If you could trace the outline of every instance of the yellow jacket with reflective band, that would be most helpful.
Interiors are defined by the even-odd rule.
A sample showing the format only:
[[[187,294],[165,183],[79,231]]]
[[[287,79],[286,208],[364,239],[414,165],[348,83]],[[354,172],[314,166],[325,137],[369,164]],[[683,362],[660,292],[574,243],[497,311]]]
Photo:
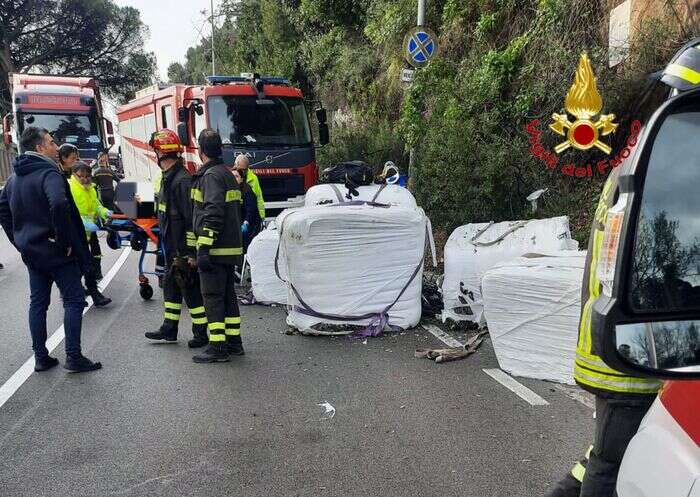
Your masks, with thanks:
[[[598,330],[591,327],[592,308],[600,295],[602,287],[597,277],[596,270],[602,246],[605,227],[609,208],[616,202],[620,166],[612,171],[605,184],[596,210],[591,234],[589,242],[582,289],[582,306],[574,372],[574,378],[581,387],[597,395],[608,397],[644,394],[655,394],[661,385],[658,380],[632,377],[608,367],[599,356],[599,346],[601,337],[597,336]]]
[[[72,196],[81,216],[84,221],[95,222],[99,219],[105,220],[107,217],[108,210],[100,203],[95,186],[92,184],[87,188],[83,187],[75,177],[71,177],[69,183]]]
[[[248,168],[246,177],[246,181],[251,188],[256,197],[258,209],[261,219],[265,220],[265,203],[262,192],[257,175],[255,175],[252,169]]]

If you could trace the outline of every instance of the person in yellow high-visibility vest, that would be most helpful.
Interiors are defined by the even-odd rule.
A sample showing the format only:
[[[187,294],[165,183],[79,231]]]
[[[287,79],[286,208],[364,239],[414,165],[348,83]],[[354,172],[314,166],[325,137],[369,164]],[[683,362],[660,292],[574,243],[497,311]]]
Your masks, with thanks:
[[[241,154],[236,157],[234,165],[234,169],[245,179],[247,184],[249,185],[256,197],[257,204],[260,217],[263,221],[265,218],[265,203],[262,190],[257,176],[249,166],[249,160],[247,156],[243,154]]]
[[[634,160],[637,150],[625,162],[611,172],[603,188],[595,213],[589,241],[582,291],[582,308],[574,369],[574,378],[578,385],[596,396],[596,430],[594,442],[583,459],[576,464],[569,474],[554,487],[547,497],[614,497],[617,476],[626,448],[636,433],[642,420],[655,398],[661,383],[655,379],[634,377],[610,368],[600,357],[601,330],[592,323],[593,308],[601,293],[602,285],[597,276],[596,270],[603,246],[603,238],[609,210],[616,202],[619,195],[619,178],[621,170],[626,169]],[[700,80],[700,38],[696,38],[685,45],[677,52],[663,71],[655,74],[659,80],[670,87],[669,97],[698,87]]]
[[[102,206],[98,198],[97,191],[92,182],[92,170],[88,165],[82,162],[78,162],[73,167],[73,174],[68,182],[73,199],[83,221],[93,260],[92,269],[84,275],[88,294],[92,297],[95,306],[105,306],[112,302],[100,292],[97,286],[97,281],[102,278],[101,269],[101,251],[97,234],[99,228],[97,222],[105,220],[112,215],[111,211]]]

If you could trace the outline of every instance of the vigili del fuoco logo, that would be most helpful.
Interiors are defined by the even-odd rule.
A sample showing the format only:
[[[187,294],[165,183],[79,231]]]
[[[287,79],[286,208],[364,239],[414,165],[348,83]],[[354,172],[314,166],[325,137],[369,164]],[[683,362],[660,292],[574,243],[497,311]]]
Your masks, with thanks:
[[[585,151],[596,148],[609,156],[612,151],[611,147],[602,138],[616,131],[615,114],[601,114],[603,102],[597,88],[596,79],[587,54],[583,53],[580,58],[579,64],[575,74],[574,81],[565,98],[565,113],[552,115],[553,122],[549,124],[549,129],[567,139],[553,148],[556,155],[546,149],[540,142],[542,132],[538,127],[541,121],[537,119],[525,126],[531,145],[531,154],[543,162],[552,170],[560,164],[558,155],[570,148]],[[631,123],[630,135],[623,150],[612,159],[599,161],[594,165],[602,175],[608,167],[616,167],[631,154],[631,149],[636,145],[642,124],[636,120]],[[591,164],[580,166],[570,163],[561,167],[562,174],[579,177],[591,177],[593,168]],[[569,114],[576,118],[572,122],[569,118]]]

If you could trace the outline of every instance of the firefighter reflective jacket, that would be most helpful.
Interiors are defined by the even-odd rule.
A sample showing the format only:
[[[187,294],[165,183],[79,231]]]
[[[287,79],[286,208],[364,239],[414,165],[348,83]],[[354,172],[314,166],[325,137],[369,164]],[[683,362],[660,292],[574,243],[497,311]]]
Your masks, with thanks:
[[[92,184],[86,189],[75,177],[71,177],[69,183],[72,196],[75,203],[84,222],[95,222],[99,219],[104,221],[107,217],[108,210],[99,202],[96,187]]]
[[[197,248],[208,247],[213,262],[220,264],[233,265],[240,265],[242,250],[240,210],[242,197],[240,188],[233,175],[220,159],[214,159],[201,167],[193,177],[191,196],[194,205],[193,214],[193,225]]]
[[[601,292],[602,286],[596,275],[596,271],[603,241],[603,237],[609,208],[613,206],[617,199],[618,181],[620,167],[613,169],[604,186],[596,210],[589,242],[582,289],[582,307],[574,372],[574,378],[582,388],[602,397],[610,397],[646,394],[655,394],[660,386],[659,380],[632,377],[608,367],[599,356],[599,346],[602,341],[597,329],[593,329],[591,325],[592,309]]]
[[[166,259],[170,261],[175,257],[196,256],[196,249],[195,236],[192,229],[192,206],[191,193],[192,177],[185,168],[181,158],[167,171],[163,173],[158,196],[158,215],[161,237],[165,250]]]
[[[248,168],[246,175],[246,181],[251,188],[256,197],[258,211],[260,215],[261,219],[265,220],[265,203],[259,181],[258,177],[254,173],[252,169]]]

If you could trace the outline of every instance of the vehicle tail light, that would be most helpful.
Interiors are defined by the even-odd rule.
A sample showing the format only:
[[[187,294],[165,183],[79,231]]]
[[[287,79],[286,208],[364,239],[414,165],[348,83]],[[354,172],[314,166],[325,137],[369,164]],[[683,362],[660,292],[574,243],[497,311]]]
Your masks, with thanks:
[[[616,269],[617,257],[624,217],[624,211],[626,204],[626,195],[621,195],[617,204],[608,211],[607,222],[605,227],[601,249],[596,270],[596,274],[602,286],[603,293],[607,296],[612,296],[612,292]]]

